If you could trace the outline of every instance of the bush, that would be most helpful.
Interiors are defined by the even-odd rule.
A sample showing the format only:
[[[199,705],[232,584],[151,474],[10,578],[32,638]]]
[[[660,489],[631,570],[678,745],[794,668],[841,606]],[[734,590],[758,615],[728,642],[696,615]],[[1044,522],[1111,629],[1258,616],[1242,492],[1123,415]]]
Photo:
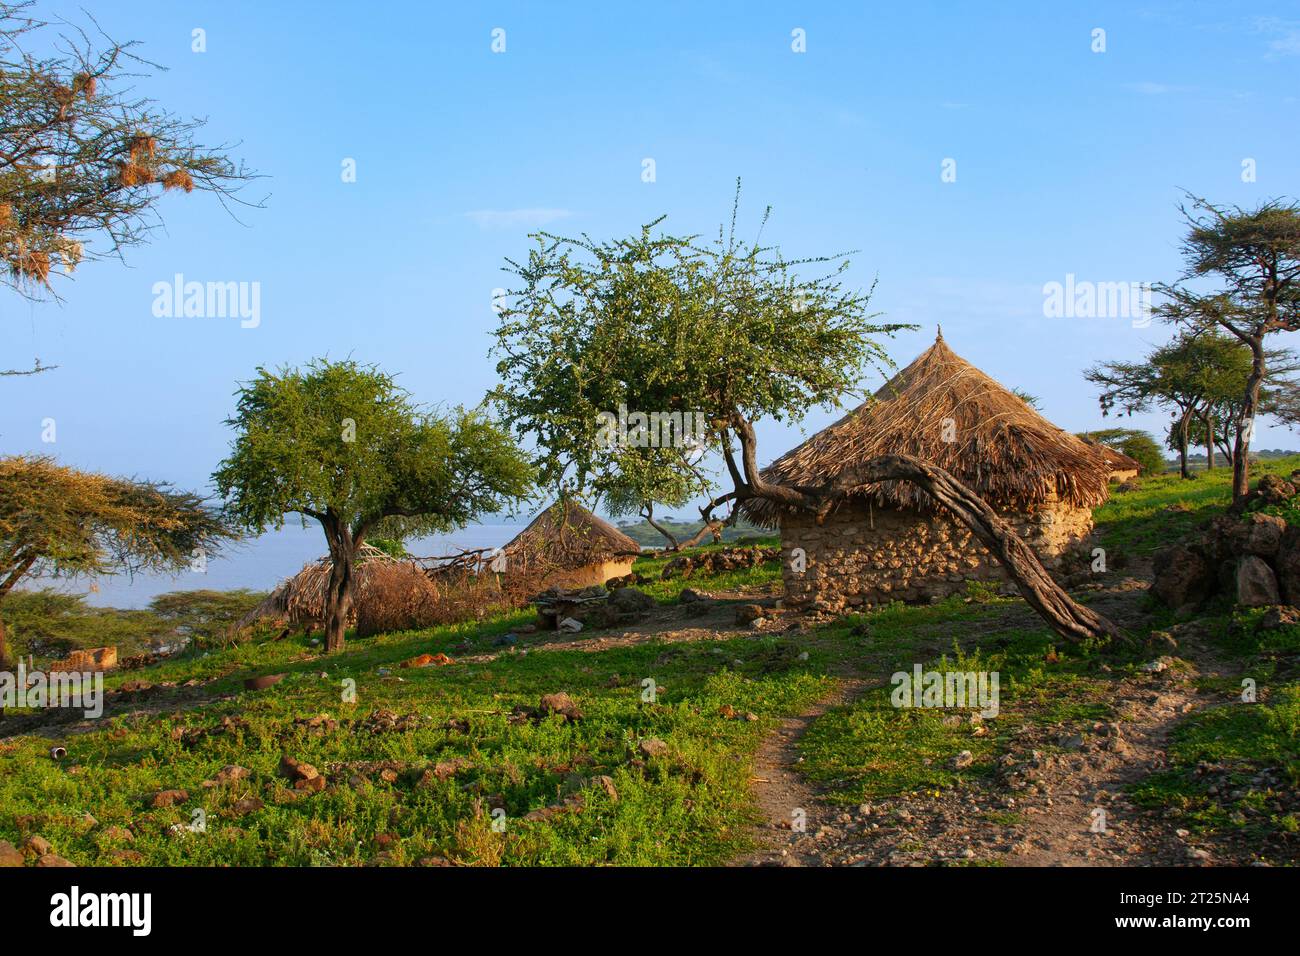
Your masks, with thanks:
[[[47,588],[36,590],[14,590],[0,605],[0,613],[8,631],[11,651],[14,656],[32,655],[38,662],[62,659],[72,650],[104,646],[118,646],[119,658],[147,652],[151,640],[165,637],[173,631],[171,626],[148,610],[122,610],[92,607],[86,604],[83,595],[66,593]]]

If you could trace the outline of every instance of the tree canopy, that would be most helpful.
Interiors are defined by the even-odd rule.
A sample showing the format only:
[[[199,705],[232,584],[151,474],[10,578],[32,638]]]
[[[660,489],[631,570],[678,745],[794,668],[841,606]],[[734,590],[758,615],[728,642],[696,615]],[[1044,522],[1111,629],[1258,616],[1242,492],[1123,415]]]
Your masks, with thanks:
[[[1267,377],[1268,357],[1264,342],[1269,335],[1300,330],[1300,204],[1280,199],[1269,200],[1252,209],[1214,204],[1198,197],[1192,197],[1180,209],[1188,226],[1181,247],[1185,263],[1184,273],[1176,282],[1156,286],[1164,299],[1154,311],[1166,321],[1176,323],[1195,333],[1218,328],[1236,338],[1251,351],[1251,367],[1243,387],[1239,414],[1234,422],[1233,481],[1234,500],[1241,501],[1248,491],[1248,451],[1261,401],[1261,390]]]
[[[849,264],[846,255],[787,260],[777,248],[741,239],[736,232],[739,189],[730,222],[712,241],[663,231],[663,216],[626,237],[606,241],[538,233],[526,263],[506,262],[518,283],[503,300],[494,348],[501,384],[491,395],[519,437],[532,436],[540,481],[626,504],[639,498],[679,506],[694,497],[711,496],[715,486],[704,458],[721,456],[735,477],[733,438],[748,423],[767,418],[798,423],[813,407],[834,407],[872,369],[890,366],[879,338],[909,326],[877,322],[867,308],[871,292],[848,288],[841,279]],[[671,444],[652,434],[650,443],[601,441],[602,418],[623,409],[630,415],[687,416],[701,424],[690,443]]]
[[[452,530],[486,514],[514,506],[532,490],[532,469],[508,435],[480,410],[454,409],[447,413],[416,405],[387,372],[349,360],[336,362],[320,359],[302,369],[258,370],[256,377],[239,391],[235,415],[226,422],[236,433],[230,453],[213,476],[231,520],[255,533],[282,525],[286,516],[294,513],[321,523],[339,579],[330,586],[341,590],[327,626],[327,640],[333,650],[343,645],[343,623],[350,601],[351,565],[358,549],[370,533],[389,538]]]
[[[179,570],[216,554],[222,544],[236,536],[230,525],[198,496],[157,483],[106,476],[65,467],[46,457],[11,456],[0,459],[0,601],[25,575],[72,576],[126,572]],[[4,651],[4,635],[0,629],[0,657]]]

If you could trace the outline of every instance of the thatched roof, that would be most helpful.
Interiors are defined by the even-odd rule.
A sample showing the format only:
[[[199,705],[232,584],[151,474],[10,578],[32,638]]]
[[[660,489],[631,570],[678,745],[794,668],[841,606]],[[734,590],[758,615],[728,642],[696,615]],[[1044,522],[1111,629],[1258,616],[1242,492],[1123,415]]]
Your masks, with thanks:
[[[1110,465],[1100,452],[1047,421],[1022,399],[954,353],[939,334],[934,344],[895,376],[860,407],[776,460],[762,472],[771,481],[818,487],[836,479],[849,464],[888,454],[907,454],[938,465],[962,480],[995,506],[1029,507],[1056,498],[1077,506],[1095,506],[1106,499]],[[881,506],[931,508],[934,502],[909,482],[885,482],[863,488],[861,494]],[[754,500],[740,506],[747,519],[770,529],[777,526],[782,509],[767,501]]]
[[[260,620],[278,620],[297,626],[323,626],[325,619],[325,597],[332,565],[331,559],[327,556],[307,564],[295,575],[283,581],[260,603],[244,615],[234,627],[238,630]],[[363,542],[353,569],[355,584],[352,618],[356,617],[359,608],[368,597],[371,578],[379,569],[390,570],[395,567],[410,568],[410,580],[428,580],[422,568],[410,561],[396,559],[379,549]]]
[[[510,566],[552,569],[578,568],[639,552],[640,547],[637,542],[606,521],[595,515],[574,501],[564,499],[553,504],[536,517],[526,528],[503,548]]]
[[[1137,461],[1114,448],[1093,438],[1086,436],[1080,436],[1082,441],[1098,451],[1103,456],[1112,472],[1139,471],[1141,467]]]

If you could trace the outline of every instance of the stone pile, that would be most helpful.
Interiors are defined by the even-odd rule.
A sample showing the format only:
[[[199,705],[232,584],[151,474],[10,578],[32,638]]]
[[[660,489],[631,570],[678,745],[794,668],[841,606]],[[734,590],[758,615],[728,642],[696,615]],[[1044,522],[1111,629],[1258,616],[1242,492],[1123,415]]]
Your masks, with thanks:
[[[1263,477],[1247,498],[1188,538],[1158,550],[1154,556],[1152,593],[1166,605],[1188,616],[1210,597],[1227,594],[1238,604],[1249,608],[1283,605],[1300,606],[1300,526],[1288,524],[1284,518],[1251,510],[1261,505],[1282,504],[1296,497],[1300,472],[1293,472],[1290,481],[1270,474]]]

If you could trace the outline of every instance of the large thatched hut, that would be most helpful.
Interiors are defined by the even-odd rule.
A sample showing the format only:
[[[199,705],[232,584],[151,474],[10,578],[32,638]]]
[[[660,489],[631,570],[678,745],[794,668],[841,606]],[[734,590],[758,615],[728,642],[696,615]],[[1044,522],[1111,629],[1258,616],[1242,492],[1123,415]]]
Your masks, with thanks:
[[[540,587],[554,586],[575,588],[604,583],[610,579],[628,574],[640,548],[636,541],[574,501],[564,499],[554,503],[540,514],[518,535],[503,547],[505,575],[509,578],[525,579]]]
[[[770,480],[818,487],[837,478],[850,464],[886,454],[907,454],[937,464],[974,489],[1010,523],[1050,568],[1092,529],[1091,509],[1106,499],[1111,466],[1099,451],[1047,421],[1023,400],[955,354],[939,335],[934,344],[860,407],[773,462],[764,472]],[[967,581],[1003,578],[1003,569],[963,525],[910,482],[884,482],[864,487],[827,515],[821,524],[806,510],[784,508],[767,501],[750,501],[741,506],[746,518],[781,531],[787,603],[833,610],[869,606],[893,600],[922,601],[964,590]]]

